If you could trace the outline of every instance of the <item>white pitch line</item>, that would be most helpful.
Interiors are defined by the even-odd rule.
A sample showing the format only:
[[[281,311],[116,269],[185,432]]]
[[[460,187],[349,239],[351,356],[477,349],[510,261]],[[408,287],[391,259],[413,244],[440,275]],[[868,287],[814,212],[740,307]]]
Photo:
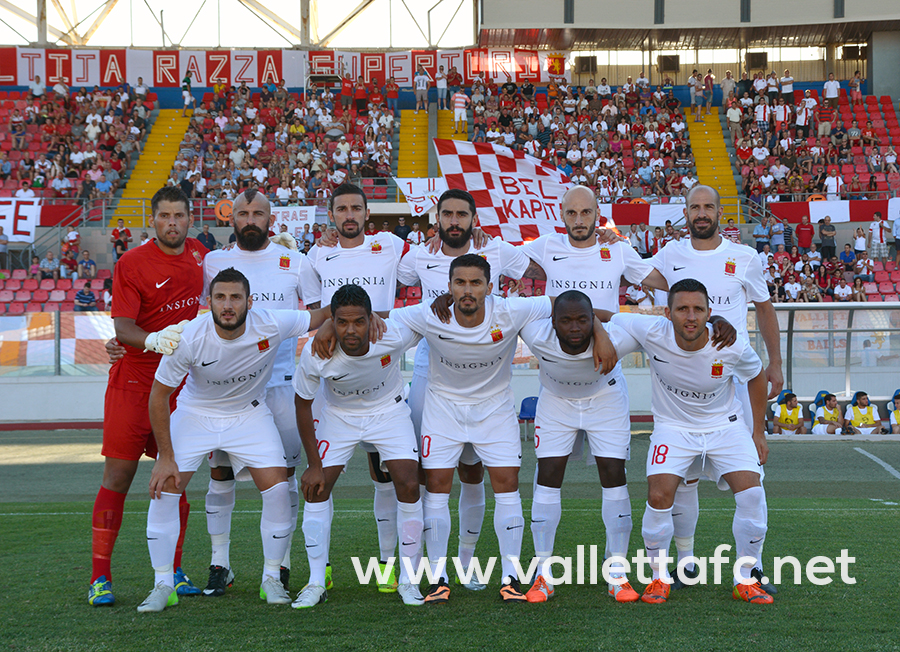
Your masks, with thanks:
[[[888,507],[882,508],[768,508],[769,512],[871,512],[900,511]],[[0,517],[45,516],[89,516],[91,512],[63,512],[59,513],[0,513]],[[372,514],[372,510],[335,510],[335,515],[350,515],[355,516]],[[735,508],[701,508],[700,512],[733,512]],[[598,509],[564,509],[561,511],[570,513],[583,512],[597,513]],[[261,514],[261,510],[234,510],[234,514],[248,514],[257,515]],[[147,512],[125,512],[124,515],[145,515]],[[882,503],[888,505],[894,503]],[[487,512],[493,512],[489,508]]]
[[[860,448],[855,447],[854,450],[870,459],[882,467],[895,478],[900,479],[900,473],[894,467],[872,454]]]

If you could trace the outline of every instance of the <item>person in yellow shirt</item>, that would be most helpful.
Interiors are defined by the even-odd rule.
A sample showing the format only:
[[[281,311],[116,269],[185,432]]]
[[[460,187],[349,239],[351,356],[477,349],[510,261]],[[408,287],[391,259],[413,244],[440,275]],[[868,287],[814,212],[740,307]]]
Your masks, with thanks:
[[[852,434],[868,434],[879,433],[881,430],[881,420],[876,406],[871,404],[866,393],[860,391],[855,394],[853,399],[846,409],[844,417],[845,421],[845,426],[851,430]]]
[[[789,392],[784,395],[783,401],[780,405],[776,405],[773,411],[773,434],[807,434],[801,409],[796,394]]]
[[[840,434],[843,427],[843,420],[836,396],[833,394],[827,394],[824,398],[824,404],[817,408],[812,433],[816,435],[827,434]]]
[[[889,420],[892,434],[900,434],[900,390],[897,390],[892,398],[893,408],[889,415]]]

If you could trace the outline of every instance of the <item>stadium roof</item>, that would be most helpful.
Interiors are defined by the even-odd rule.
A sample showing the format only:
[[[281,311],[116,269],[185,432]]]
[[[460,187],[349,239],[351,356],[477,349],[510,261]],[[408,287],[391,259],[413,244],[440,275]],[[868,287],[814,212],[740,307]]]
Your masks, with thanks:
[[[867,42],[873,31],[885,31],[900,30],[900,20],[842,22],[796,25],[726,28],[664,29],[504,29],[482,28],[479,35],[479,47],[516,47],[546,50],[634,50],[649,49],[658,50],[786,47],[814,47],[834,44]]]

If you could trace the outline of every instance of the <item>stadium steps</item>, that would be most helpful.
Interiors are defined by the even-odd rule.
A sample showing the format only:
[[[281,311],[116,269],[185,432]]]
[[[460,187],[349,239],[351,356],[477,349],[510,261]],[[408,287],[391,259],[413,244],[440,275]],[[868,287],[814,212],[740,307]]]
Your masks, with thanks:
[[[123,219],[126,225],[133,227],[141,226],[143,222],[142,210],[138,205],[141,200],[149,200],[155,192],[164,186],[172,169],[184,136],[190,124],[190,116],[182,117],[178,109],[161,109],[144,147],[143,152],[134,168],[122,194],[118,207],[110,222],[110,226],[115,225],[118,219]]]
[[[468,119],[466,126],[466,132],[455,133],[454,112],[449,110],[439,111],[437,113],[437,138],[443,139],[464,140],[468,140]]]
[[[401,113],[401,124],[399,132],[399,150],[397,172],[397,176],[402,178],[413,177],[428,177],[429,151],[429,116],[427,111],[421,111],[417,114],[412,110],[404,109]]]
[[[723,221],[733,217],[740,224],[739,202],[737,198],[738,190],[734,180],[731,161],[726,149],[725,138],[718,117],[718,108],[715,113],[704,117],[704,121],[699,123],[695,121],[692,113],[686,111],[686,119],[692,150],[695,160],[699,182],[717,189],[723,198],[722,203],[724,208]]]

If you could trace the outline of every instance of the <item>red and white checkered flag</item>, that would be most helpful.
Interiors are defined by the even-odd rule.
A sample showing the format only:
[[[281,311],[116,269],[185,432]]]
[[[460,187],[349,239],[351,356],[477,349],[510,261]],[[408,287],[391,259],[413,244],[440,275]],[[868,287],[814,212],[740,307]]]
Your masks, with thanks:
[[[541,161],[522,152],[493,144],[439,139],[434,139],[439,165],[449,188],[465,190],[473,196],[476,204],[480,227],[488,234],[514,244],[533,239],[545,234],[566,232],[560,213],[560,206],[564,193],[572,184],[568,177],[550,163]]]

